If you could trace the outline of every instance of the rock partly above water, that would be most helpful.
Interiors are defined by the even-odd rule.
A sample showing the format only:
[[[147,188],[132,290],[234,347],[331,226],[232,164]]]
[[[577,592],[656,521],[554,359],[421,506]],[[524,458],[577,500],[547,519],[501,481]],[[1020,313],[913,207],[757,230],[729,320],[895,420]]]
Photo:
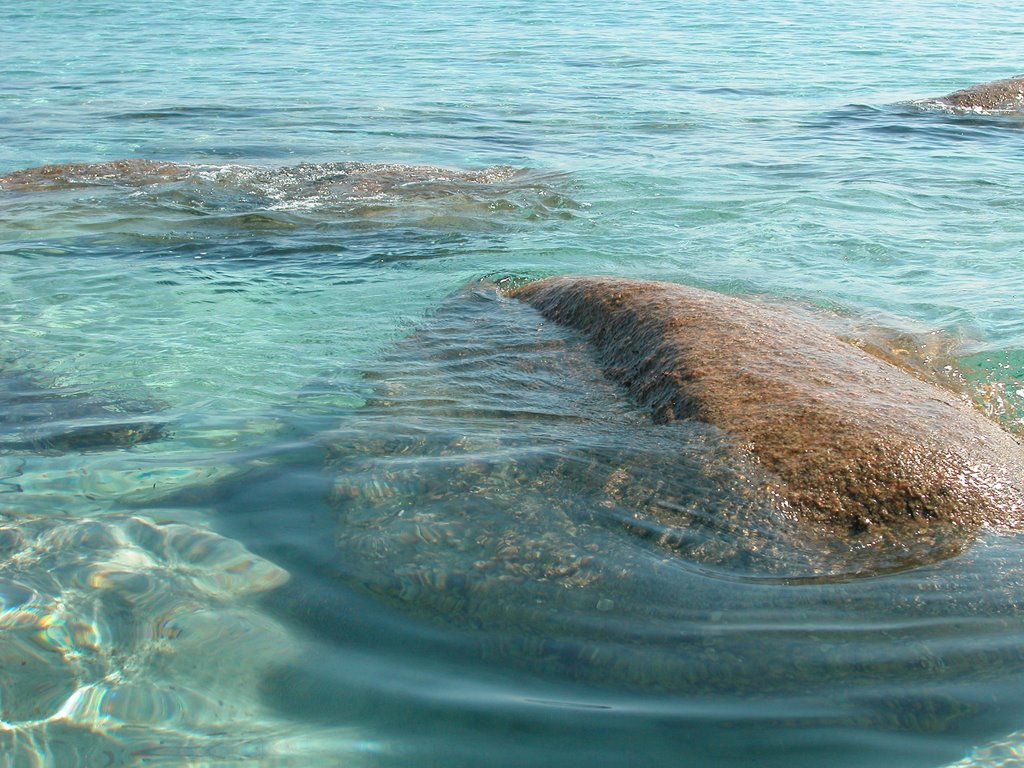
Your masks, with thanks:
[[[730,438],[737,463],[768,474],[758,492],[813,539],[867,541],[898,547],[901,541],[935,530],[969,539],[979,525],[1018,525],[1024,516],[1024,453],[1018,441],[951,394],[841,341],[808,321],[746,301],[679,285],[613,278],[559,277],[533,283],[510,292],[555,322],[574,328],[589,339],[604,370],[660,422],[697,419],[721,428]],[[657,508],[662,518],[672,518],[670,509]]]
[[[0,189],[14,191],[38,191],[76,186],[99,185],[117,183],[139,186],[155,183],[175,181],[187,177],[189,166],[173,163],[135,158],[99,163],[65,163],[35,167],[0,175]]]
[[[83,228],[94,233],[93,215],[108,216],[113,207],[147,231],[144,223],[153,219],[163,233],[171,221],[190,230],[204,220],[206,226],[227,227],[233,235],[256,228],[363,225],[369,221],[388,227],[399,225],[430,229],[487,230],[508,225],[511,218],[570,218],[583,207],[565,194],[566,176],[501,165],[478,169],[455,169],[423,165],[352,162],[305,163],[289,166],[179,163],[140,159],[131,159],[97,163],[66,163],[19,170],[0,175],[0,194],[74,196],[81,207],[69,223],[64,205],[46,213],[56,216],[52,226],[65,228],[84,216]],[[31,216],[11,224],[38,230],[46,206],[41,202],[31,206]],[[122,223],[116,228],[120,236],[137,230]]]
[[[452,295],[421,327],[367,365],[365,405],[342,416],[335,430],[316,436],[327,456],[324,473],[270,463],[264,476],[235,477],[222,487],[221,513],[262,555],[288,569],[293,579],[273,599],[283,612],[322,635],[402,654],[415,647],[418,670],[456,659],[460,676],[508,665],[541,678],[647,690],[768,696],[811,695],[846,702],[839,719],[917,730],[944,728],[970,715],[970,707],[941,695],[899,696],[924,681],[932,692],[983,669],[1015,675],[1020,665],[1016,642],[1003,642],[1003,618],[986,625],[987,641],[934,661],[935,646],[962,643],[963,617],[1005,617],[1007,638],[1017,631],[1020,604],[1016,553],[1002,560],[980,546],[955,559],[989,514],[1003,519],[1020,504],[985,496],[984,478],[1016,465],[1017,443],[944,390],[924,383],[786,312],[681,286],[564,277],[515,290],[517,302],[484,285]],[[315,668],[307,690],[288,679],[286,696],[306,702],[325,684]],[[559,306],[565,324],[546,322],[531,302],[550,314]],[[932,492],[951,505],[928,506]],[[624,370],[637,372],[623,394]],[[981,456],[991,467],[964,466]]]
[[[613,606],[657,605],[685,562],[740,578],[829,581],[903,570],[958,554],[984,523],[1015,523],[1023,508],[1021,449],[1013,438],[949,393],[834,337],[810,321],[781,310],[681,286],[597,278],[556,278],[513,290],[514,302],[486,287],[456,293],[436,314],[367,370],[368,400],[335,430],[320,436],[334,480],[325,517],[336,522],[333,553],[302,553],[306,564],[321,558],[334,575],[401,605],[446,621],[519,631],[536,620],[537,605],[559,606],[560,623]],[[252,526],[252,491],[226,494]],[[270,539],[281,517],[274,503],[266,516]],[[706,584],[697,600],[703,610],[717,601]],[[570,636],[589,637],[588,630],[559,626]],[[285,488],[286,479],[272,474],[267,485]],[[614,382],[627,386],[633,405]]]
[[[976,112],[1017,112],[1024,111],[1024,76],[1016,76],[1012,78],[1003,79],[977,85],[948,94],[944,96],[926,100],[921,104],[941,106],[958,110]]]
[[[423,187],[437,186],[442,192],[446,183],[493,184],[506,181],[523,172],[505,165],[476,170],[458,170],[422,165],[350,162],[300,165],[280,168],[262,168],[254,166],[189,164],[133,158],[99,163],[65,163],[35,167],[0,175],[0,190],[28,192],[86,186],[118,185],[136,187],[201,178],[222,180],[228,185],[249,186],[302,183],[307,186],[344,187],[350,194],[366,197],[403,192],[423,191]]]

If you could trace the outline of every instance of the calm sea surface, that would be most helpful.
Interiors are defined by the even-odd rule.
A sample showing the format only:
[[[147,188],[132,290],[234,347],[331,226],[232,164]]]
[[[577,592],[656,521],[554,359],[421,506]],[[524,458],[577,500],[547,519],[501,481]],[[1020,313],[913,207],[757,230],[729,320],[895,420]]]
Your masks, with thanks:
[[[812,557],[767,557],[772,532],[718,529],[713,512],[735,502],[728,475],[713,475],[715,436],[699,424],[657,428],[600,375],[580,341],[494,291],[493,283],[569,272],[664,279],[783,303],[940,372],[1010,430],[1024,427],[1024,118],[930,110],[910,102],[1023,71],[1024,12],[1005,2],[744,0],[624,3],[382,0],[216,3],[39,2],[0,6],[0,174],[46,164],[143,158],[187,164],[165,173],[138,164],[121,173],[74,168],[41,184],[0,188],[0,766],[186,765],[203,766],[1001,766],[1024,764],[1024,541],[993,530],[952,558],[916,556],[893,571],[853,570],[825,579]],[[694,556],[664,548],[633,518],[655,488],[707,512]]]

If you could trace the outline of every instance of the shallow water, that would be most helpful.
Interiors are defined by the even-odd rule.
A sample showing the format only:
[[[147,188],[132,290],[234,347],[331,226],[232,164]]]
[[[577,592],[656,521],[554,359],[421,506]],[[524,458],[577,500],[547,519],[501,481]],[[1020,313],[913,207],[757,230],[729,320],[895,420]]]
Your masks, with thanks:
[[[599,374],[581,343],[492,291],[489,281],[578,271],[664,279],[782,302],[961,390],[1012,431],[1024,420],[1024,318],[1020,311],[1021,118],[926,109],[911,102],[1021,71],[1014,55],[1024,13],[993,3],[693,3],[465,3],[451,10],[420,2],[247,4],[243,11],[189,0],[161,7],[90,1],[0,8],[0,175],[43,164],[149,158],[187,165],[165,179],[74,170],[39,187],[3,184],[0,201],[0,765],[619,765],[631,758],[657,765],[1003,765],[1022,758],[1022,566],[1017,535],[989,530],[958,553],[909,552],[898,567],[874,570],[853,552],[804,553],[743,503],[743,485],[707,426],[656,427]],[[643,514],[654,498],[686,511],[686,530],[665,530]]]

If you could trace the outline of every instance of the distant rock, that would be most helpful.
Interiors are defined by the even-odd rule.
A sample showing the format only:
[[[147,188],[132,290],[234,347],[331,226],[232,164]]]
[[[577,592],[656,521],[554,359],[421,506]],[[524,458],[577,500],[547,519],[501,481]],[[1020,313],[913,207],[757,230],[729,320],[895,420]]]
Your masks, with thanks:
[[[68,163],[40,166],[0,175],[0,190],[21,191],[39,191],[86,186],[118,185],[132,187],[180,181],[196,178],[216,179],[230,187],[257,190],[277,189],[292,194],[308,195],[311,190],[340,189],[349,197],[371,198],[378,195],[417,192],[450,192],[452,184],[489,185],[508,181],[524,172],[507,166],[496,166],[478,170],[458,170],[421,165],[352,162],[313,164],[269,168],[241,165],[187,164],[134,158],[98,163]]]
[[[1024,112],[1024,74],[1011,78],[998,80],[973,86],[941,97],[925,100],[919,103],[926,106],[939,106],[958,110],[974,112]]]
[[[26,374],[0,368],[0,453],[39,453],[51,455],[122,449],[167,437],[166,424],[153,418],[162,406],[152,401],[137,401],[107,397],[101,394],[44,385]]]

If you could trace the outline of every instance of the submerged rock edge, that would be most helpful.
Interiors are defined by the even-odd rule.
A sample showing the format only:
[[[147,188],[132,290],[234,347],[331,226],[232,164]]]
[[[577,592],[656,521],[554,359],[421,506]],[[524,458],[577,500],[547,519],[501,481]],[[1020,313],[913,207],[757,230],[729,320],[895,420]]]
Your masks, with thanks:
[[[505,291],[507,295],[528,303],[550,320],[571,327],[588,339],[607,375],[623,386],[638,405],[651,411],[658,422],[694,417],[723,429],[734,438],[737,453],[753,460],[777,479],[771,490],[779,505],[811,533],[829,538],[859,536],[898,546],[905,537],[940,528],[970,540],[981,525],[1018,527],[1024,519],[1024,451],[1018,441],[958,398],[839,339],[806,320],[744,300],[681,285],[620,278],[563,276],[545,279]]]

